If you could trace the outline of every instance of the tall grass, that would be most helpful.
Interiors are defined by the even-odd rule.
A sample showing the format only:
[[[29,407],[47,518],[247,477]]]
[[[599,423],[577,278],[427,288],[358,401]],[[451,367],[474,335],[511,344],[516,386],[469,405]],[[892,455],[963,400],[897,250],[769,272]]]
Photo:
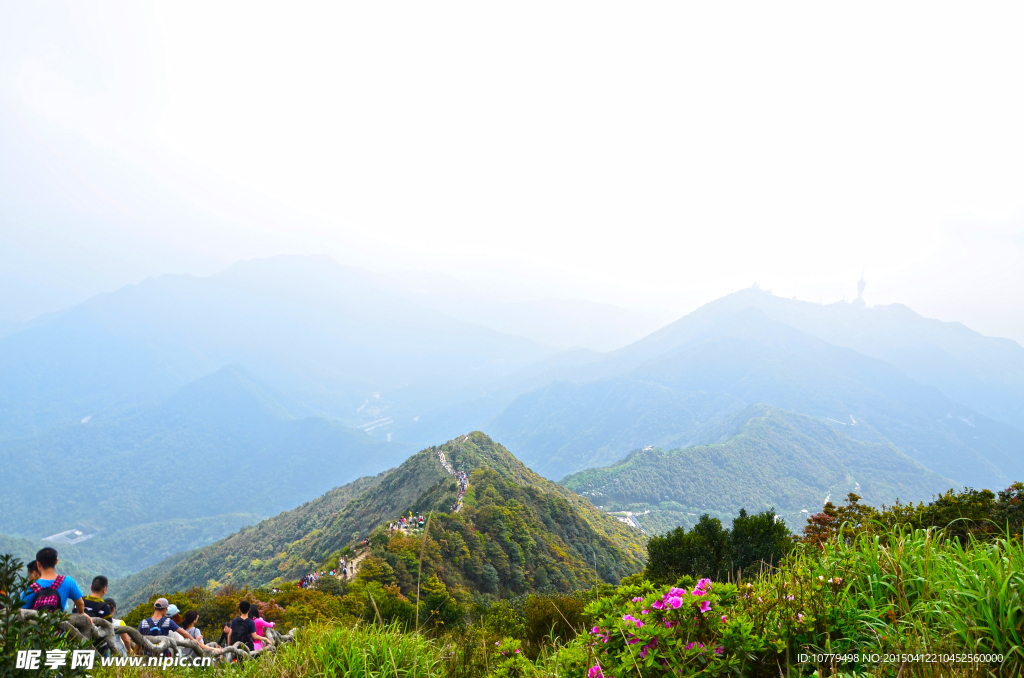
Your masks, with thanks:
[[[430,678],[441,675],[441,652],[437,643],[419,634],[408,634],[402,626],[361,625],[356,627],[320,627],[312,632],[315,636],[305,640],[308,644],[317,670],[314,675],[359,678],[409,677]]]
[[[883,650],[901,653],[941,653],[1000,654],[1005,658],[998,675],[1021,675],[1024,671],[1024,602],[1024,546],[1019,539],[1006,538],[964,545],[956,539],[944,538],[934,531],[895,529],[880,535],[861,534],[847,543],[840,539],[828,545],[820,560],[823,568],[844,579],[846,604],[865,612],[866,622]]]
[[[317,624],[302,630],[296,643],[283,646],[278,652],[231,665],[218,665],[212,671],[242,678],[273,676],[284,678],[442,678],[444,666],[441,644],[422,635],[406,632],[403,626],[358,625],[351,627],[339,625]],[[124,678],[145,678],[180,674],[212,676],[211,669],[190,669],[172,668],[165,672],[148,668],[99,668],[94,675]]]

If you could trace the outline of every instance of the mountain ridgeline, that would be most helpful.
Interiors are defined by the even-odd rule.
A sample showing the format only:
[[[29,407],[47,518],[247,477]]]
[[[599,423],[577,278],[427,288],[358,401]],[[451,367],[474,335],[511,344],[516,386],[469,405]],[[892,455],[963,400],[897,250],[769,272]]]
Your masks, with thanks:
[[[161,276],[6,330],[0,327],[0,475],[7,481],[0,497],[0,532],[24,546],[73,528],[94,537],[64,549],[76,564],[131,582],[189,572],[188,581],[268,581],[330,552],[337,540],[367,533],[381,522],[443,490],[441,470],[428,464],[401,483],[382,471],[402,464],[414,451],[469,430],[485,430],[544,479],[566,481],[605,507],[651,513],[635,518],[650,531],[689,522],[705,510],[726,519],[740,509],[776,508],[796,530],[802,514],[852,489],[874,502],[918,501],[948,487],[1003,488],[1024,475],[1024,348],[1012,341],[982,336],[959,324],[927,319],[905,307],[802,303],[752,287],[713,301],[638,341],[603,354],[580,348],[561,352],[515,331],[515,321],[483,328],[455,301],[433,306],[377,276],[318,257],[279,257],[236,264],[211,277]],[[281,548],[202,567],[179,552],[212,544],[246,525],[293,508],[302,524],[270,540]],[[349,508],[334,507],[344,522],[317,522],[332,512],[309,500],[361,477],[382,495]],[[668,491],[640,490],[626,469],[668,482]],[[672,476],[690,464],[706,470],[686,483]],[[303,513],[302,503],[320,506],[317,520]],[[38,478],[46,478],[50,491],[38,492]]]
[[[586,499],[530,471],[507,450],[482,433],[474,432],[415,454],[398,467],[373,477],[362,478],[297,508],[247,528],[216,543],[194,551],[170,567],[156,566],[151,578],[140,576],[117,592],[132,604],[155,593],[206,585],[260,586],[278,580],[295,580],[310,571],[328,566],[343,549],[368,537],[373,549],[394,569],[396,582],[407,585],[417,565],[421,542],[399,534],[389,537],[383,526],[410,512],[432,516],[423,576],[437,575],[451,590],[511,594],[537,590],[570,590],[600,581],[613,582],[642,569],[642,538],[639,532],[600,512]],[[439,462],[440,451],[454,468],[470,474],[462,511],[450,512],[457,499],[458,484]]]
[[[613,352],[548,370],[549,384],[518,396],[486,429],[498,440],[516,451],[528,466],[553,479],[588,468],[612,463],[631,451],[651,445],[668,449],[716,442],[716,430],[746,407],[759,402],[838,424],[847,436],[867,442],[890,443],[927,468],[960,484],[1001,488],[1024,475],[1024,431],[1019,413],[1024,412],[1024,349],[1014,342],[984,337],[958,324],[927,320],[903,307],[865,308],[842,303],[826,306],[779,298],[756,288],[720,298],[634,344]]]
[[[864,442],[847,436],[844,428],[765,405],[750,406],[718,428],[722,442],[667,451],[657,448],[638,450],[606,468],[591,469],[567,476],[561,483],[610,511],[632,511],[638,523],[653,534],[679,525],[692,526],[704,512],[727,522],[743,507],[752,512],[773,508],[797,532],[808,515],[817,511],[830,497],[835,501],[853,491],[870,503],[878,505],[926,498],[954,487],[954,482],[931,471],[887,443]]]

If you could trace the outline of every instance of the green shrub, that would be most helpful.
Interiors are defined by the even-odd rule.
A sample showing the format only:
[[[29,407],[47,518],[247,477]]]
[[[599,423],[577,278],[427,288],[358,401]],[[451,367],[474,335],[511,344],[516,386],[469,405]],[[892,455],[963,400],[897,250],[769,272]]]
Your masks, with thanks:
[[[319,579],[315,584],[314,589],[321,592],[338,597],[342,597],[347,594],[348,588],[347,583],[336,577],[330,576],[326,576]]]
[[[498,600],[490,607],[483,619],[483,623],[486,629],[496,636],[520,638],[524,635],[526,627],[526,619],[522,612],[514,606],[510,600]]]
[[[565,642],[569,641],[585,630],[585,623],[583,618],[585,603],[583,599],[575,596],[553,594],[549,595],[531,595],[527,598],[524,608],[526,620],[526,636],[532,643],[539,644],[546,638],[550,638]]]

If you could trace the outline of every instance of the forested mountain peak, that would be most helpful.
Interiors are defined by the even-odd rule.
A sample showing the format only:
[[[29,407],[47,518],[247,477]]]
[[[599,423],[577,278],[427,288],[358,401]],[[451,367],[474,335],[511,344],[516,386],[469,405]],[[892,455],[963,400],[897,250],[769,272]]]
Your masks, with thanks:
[[[639,533],[597,510],[590,502],[532,472],[503,447],[481,432],[473,432],[418,452],[395,469],[334,491],[344,502],[332,502],[329,516],[320,511],[315,521],[301,517],[328,504],[324,498],[265,521],[193,553],[142,588],[131,592],[134,599],[148,591],[173,591],[211,582],[261,586],[277,579],[292,580],[334,561],[345,548],[358,548],[363,539],[369,539],[374,554],[387,561],[409,545],[409,533],[387,529],[403,515],[430,515],[430,539],[437,545],[423,574],[437,574],[447,585],[469,592],[515,592],[552,587],[566,591],[597,580],[614,581],[641,568],[642,550]],[[414,564],[391,563],[401,583]],[[459,474],[469,478],[461,504]]]

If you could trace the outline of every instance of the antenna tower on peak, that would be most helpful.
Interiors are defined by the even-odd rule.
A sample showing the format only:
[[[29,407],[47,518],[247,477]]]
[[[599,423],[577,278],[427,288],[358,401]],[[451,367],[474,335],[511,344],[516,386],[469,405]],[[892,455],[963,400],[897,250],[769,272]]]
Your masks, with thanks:
[[[858,293],[857,297],[852,303],[858,306],[864,306],[865,304],[863,297],[863,293],[866,286],[866,282],[864,278],[864,270],[862,267],[862,274],[860,279],[857,283],[857,287]]]

